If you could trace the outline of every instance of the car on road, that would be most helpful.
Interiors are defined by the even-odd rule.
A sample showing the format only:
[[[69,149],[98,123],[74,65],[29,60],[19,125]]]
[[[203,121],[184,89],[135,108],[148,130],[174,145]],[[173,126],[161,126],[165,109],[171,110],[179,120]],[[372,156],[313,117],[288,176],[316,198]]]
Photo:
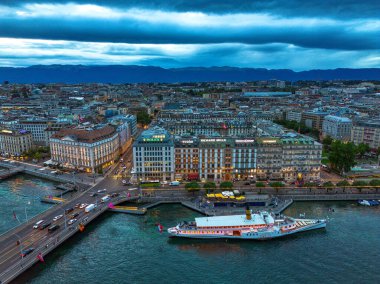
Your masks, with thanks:
[[[79,207],[79,209],[81,209],[85,208],[88,204],[86,203],[82,203]]]
[[[71,225],[77,221],[77,219],[72,219],[68,221],[68,225]]]
[[[117,193],[113,193],[109,196],[111,196],[111,198],[117,197],[121,194]]]
[[[74,213],[70,215],[70,218],[73,219],[78,216],[79,216],[79,213]]]
[[[108,190],[106,189],[101,189],[96,192],[100,193],[105,192]]]
[[[54,217],[53,220],[54,222],[62,218],[64,216],[62,215],[58,215]]]
[[[75,206],[75,208],[79,208],[81,204],[79,203],[78,202]]]
[[[65,209],[65,214],[68,214],[74,210],[74,208],[69,208]]]
[[[42,230],[50,226],[52,224],[49,222],[41,224],[40,224],[38,228],[40,230]]]
[[[53,225],[48,228],[48,232],[50,233],[55,231],[60,228],[60,226],[56,224],[54,225]]]
[[[89,195],[92,197],[94,197],[98,195],[98,193],[93,193]]]
[[[38,229],[38,228],[44,221],[45,220],[41,220],[37,222],[36,222],[34,226],[33,227],[34,229]]]
[[[35,250],[33,247],[31,247],[27,249],[21,251],[21,257],[24,257],[31,253]]]

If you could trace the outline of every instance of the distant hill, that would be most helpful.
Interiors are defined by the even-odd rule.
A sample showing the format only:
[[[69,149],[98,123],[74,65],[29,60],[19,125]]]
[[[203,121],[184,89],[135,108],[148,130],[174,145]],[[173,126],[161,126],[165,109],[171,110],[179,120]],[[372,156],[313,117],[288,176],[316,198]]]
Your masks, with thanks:
[[[178,68],[165,69],[160,67],[146,66],[129,66],[117,65],[95,66],[71,65],[39,65],[22,68],[0,67],[0,83],[6,80],[12,83],[53,83],[57,82],[66,83],[137,83],[160,82],[168,83],[181,82],[231,81],[233,82],[242,81],[249,81],[274,79],[291,81],[304,80],[380,80],[380,68],[350,69],[343,68],[327,70],[313,70],[297,72],[287,69],[242,68],[230,67],[200,67]]]

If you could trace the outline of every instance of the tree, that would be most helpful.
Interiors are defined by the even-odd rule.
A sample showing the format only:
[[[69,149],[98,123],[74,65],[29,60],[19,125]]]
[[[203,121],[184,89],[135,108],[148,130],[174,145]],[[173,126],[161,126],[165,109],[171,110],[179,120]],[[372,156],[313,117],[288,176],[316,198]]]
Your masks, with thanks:
[[[284,184],[281,182],[271,182],[270,185],[271,187],[276,188],[284,187]]]
[[[216,188],[216,186],[215,182],[206,182],[203,186],[203,187],[207,192],[211,191],[211,192],[215,190]]]
[[[256,182],[255,186],[259,188],[265,187],[266,186],[264,182]]]
[[[139,123],[143,125],[147,125],[150,124],[151,120],[151,119],[148,113],[144,111],[141,111],[137,113],[137,123]]]
[[[377,156],[379,156],[380,154],[380,147],[378,147],[376,151]]]
[[[328,150],[333,142],[333,140],[330,136],[326,136],[322,141],[323,146],[324,150]]]
[[[360,143],[360,144],[356,146],[356,152],[359,156],[361,159],[365,153],[369,152],[370,148],[369,145],[362,143]]]
[[[347,172],[356,164],[355,159],[355,145],[352,143],[343,143],[340,141],[334,141],[331,145],[330,151],[329,154],[329,160],[332,168],[336,170],[341,174],[345,172]]]
[[[352,185],[357,187],[361,187],[368,186],[368,183],[364,181],[359,180],[355,180],[357,181],[354,181]]]
[[[219,184],[221,185],[219,187],[222,189],[232,189],[233,187],[233,183],[229,181],[225,181]]]
[[[369,185],[374,186],[380,186],[380,180],[378,179],[372,179],[369,183]]]
[[[344,181],[340,181],[335,185],[339,186],[343,186],[342,187],[346,186],[350,186],[350,183],[346,180],[342,180]]]
[[[187,183],[185,186],[185,188],[186,188],[188,192],[193,192],[193,194],[197,191],[201,190],[200,189],[200,185],[196,182],[189,182],[191,183]]]
[[[330,181],[326,182],[323,184],[323,187],[330,188],[334,187],[334,184]]]

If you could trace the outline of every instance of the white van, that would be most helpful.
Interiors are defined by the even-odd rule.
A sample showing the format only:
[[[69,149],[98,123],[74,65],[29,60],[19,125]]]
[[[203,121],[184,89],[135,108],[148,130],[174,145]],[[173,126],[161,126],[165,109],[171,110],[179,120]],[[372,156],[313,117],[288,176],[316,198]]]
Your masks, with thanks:
[[[173,181],[168,184],[171,186],[179,186],[180,184],[180,182],[178,181]]]
[[[38,229],[39,225],[43,223],[44,221],[45,220],[41,220],[37,222],[36,222],[34,226],[33,225],[33,229]]]

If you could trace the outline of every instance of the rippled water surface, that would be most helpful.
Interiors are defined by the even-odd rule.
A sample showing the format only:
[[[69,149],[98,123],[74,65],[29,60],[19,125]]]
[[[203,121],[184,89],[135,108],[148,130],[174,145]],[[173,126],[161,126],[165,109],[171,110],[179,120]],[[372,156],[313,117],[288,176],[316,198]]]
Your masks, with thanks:
[[[26,175],[18,175],[17,177],[13,177],[2,181],[0,181],[0,234],[1,234],[19,224],[43,211],[48,209],[51,205],[42,203],[40,201],[40,197],[47,195],[59,193],[54,188],[56,183]],[[15,212],[16,219],[15,220],[13,212]]]
[[[112,213],[108,213],[86,228],[85,232],[74,237],[46,258],[46,264],[38,264],[16,282],[45,283],[265,283],[380,283],[380,208],[369,208],[359,207],[351,202],[331,203],[305,203],[294,203],[285,213],[291,216],[297,216],[301,213],[305,213],[307,217],[329,217],[327,230],[313,231],[282,239],[261,242],[251,241],[169,239],[166,233],[159,233],[155,225],[158,221],[166,228],[174,225],[183,220],[190,220],[199,215],[179,205],[165,205],[153,209],[145,216],[135,216]],[[328,208],[334,208],[335,212],[330,212]]]

